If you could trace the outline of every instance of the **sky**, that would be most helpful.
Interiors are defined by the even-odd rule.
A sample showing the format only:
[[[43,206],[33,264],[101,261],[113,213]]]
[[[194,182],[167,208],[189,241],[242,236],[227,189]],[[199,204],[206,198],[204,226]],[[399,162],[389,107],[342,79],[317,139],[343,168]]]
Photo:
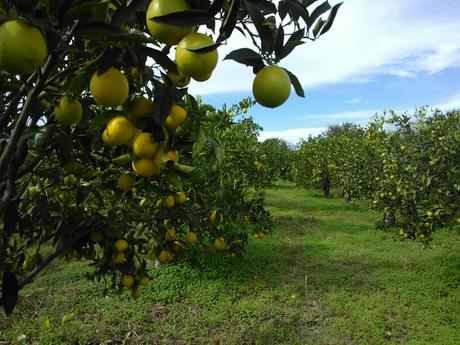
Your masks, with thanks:
[[[422,0],[345,0],[331,30],[314,42],[309,42],[299,47],[287,58],[281,61],[280,65],[296,74],[303,86],[306,94],[305,98],[298,97],[293,90],[288,101],[278,108],[270,109],[257,105],[247,111],[263,128],[259,140],[274,137],[282,138],[293,144],[302,138],[321,133],[327,126],[347,122],[365,125],[373,115],[390,108],[400,112],[413,112],[416,107],[426,105],[446,110],[460,107],[460,1]],[[252,95],[251,89],[254,76],[250,68],[232,61],[221,61],[231,50],[244,47],[252,47],[251,43],[239,33],[235,32],[225,46],[219,48],[219,63],[210,80],[205,83],[192,82],[189,88],[190,94],[202,96],[204,102],[219,108],[223,103],[230,105]],[[329,0],[332,5],[339,1]]]

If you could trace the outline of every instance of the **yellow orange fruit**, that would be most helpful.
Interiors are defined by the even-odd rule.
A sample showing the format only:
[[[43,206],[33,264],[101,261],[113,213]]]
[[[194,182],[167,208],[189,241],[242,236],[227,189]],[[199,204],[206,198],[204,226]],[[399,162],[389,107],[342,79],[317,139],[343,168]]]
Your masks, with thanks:
[[[147,277],[146,276],[142,277],[139,281],[139,284],[143,286],[147,285],[149,283],[150,279]]]
[[[219,212],[216,210],[212,210],[210,214],[209,219],[211,223],[211,224],[216,225],[216,223],[221,224],[222,224],[223,220],[223,215]]]
[[[218,238],[216,238],[213,243],[214,244],[214,248],[218,251],[222,251],[225,250],[226,246],[226,242],[225,242],[224,238],[220,237]]]
[[[126,258],[125,254],[122,252],[117,252],[117,253],[113,255],[112,260],[113,264],[123,264],[125,262]]]
[[[179,161],[179,156],[177,151],[168,151],[165,155],[167,159],[175,162],[176,163],[180,162]]]
[[[122,280],[122,286],[125,287],[129,287],[133,286],[134,282],[134,280],[133,276],[129,275],[125,276],[124,276]]]
[[[149,31],[153,38],[154,38],[160,42],[171,45],[176,45],[185,36],[193,31],[194,26],[181,26],[158,23],[151,20],[151,18],[162,16],[172,13],[191,9],[186,0],[152,0],[148,8],[146,14],[146,23]]]
[[[175,131],[182,123],[186,118],[187,117],[187,113],[185,109],[184,108],[176,104],[172,106],[170,111],[165,121],[165,126],[171,131]]]
[[[265,107],[274,108],[284,103],[289,97],[291,89],[291,81],[287,72],[281,67],[271,65],[264,68],[257,73],[253,83],[253,95],[257,102]]]
[[[192,232],[188,232],[185,237],[185,242],[190,245],[192,245],[196,243],[198,239],[196,233]]]
[[[139,134],[135,137],[132,145],[133,151],[135,155],[141,158],[145,158],[145,159],[153,157],[159,145],[158,143],[154,141],[152,134],[147,132],[144,132]]]
[[[187,197],[185,193],[183,192],[178,192],[175,197],[175,203],[181,205],[185,204],[187,199]]]
[[[65,96],[60,98],[59,103],[54,109],[54,114],[56,118],[57,122],[66,125],[71,125],[77,123],[81,120],[82,116],[82,107],[81,103],[77,100],[71,100],[69,97]]]
[[[134,99],[130,104],[128,108],[128,115],[130,119],[134,120],[138,118],[145,117],[150,117],[152,114],[153,110],[153,106],[152,102],[143,96],[139,96]]]
[[[176,232],[174,227],[169,227],[166,232],[165,237],[166,241],[172,241],[176,239]]]
[[[116,107],[122,105],[128,97],[129,91],[129,87],[128,80],[122,72],[116,68],[111,67],[102,74],[98,74],[96,70],[90,81],[90,91],[97,104],[109,107]]]
[[[117,187],[126,192],[132,189],[132,186],[135,181],[135,177],[129,174],[121,174],[117,181]]]
[[[145,177],[149,177],[159,173],[160,169],[159,168],[155,163],[153,159],[140,159],[132,161],[132,166],[134,171],[139,175]]]
[[[113,145],[125,145],[129,143],[136,133],[136,129],[131,121],[127,117],[123,116],[116,116],[110,120],[107,125],[106,130],[106,135],[108,142],[113,143]],[[104,134],[103,139],[104,141]]]
[[[137,299],[141,297],[142,293],[142,286],[137,286],[133,292],[134,297]]]
[[[114,246],[118,252],[123,252],[127,250],[129,246],[129,245],[127,241],[123,239],[120,239],[115,242]]]
[[[191,79],[190,77],[183,74],[182,72],[178,71],[178,74],[177,74],[170,72],[167,73],[167,76],[171,79],[172,83],[178,87],[185,87],[190,83]]]
[[[163,198],[162,203],[163,207],[168,208],[173,208],[175,205],[175,200],[174,196],[170,195]]]
[[[199,33],[190,33],[180,41],[176,49],[176,63],[179,70],[185,75],[197,80],[202,80],[210,76],[217,65],[218,57],[217,49],[202,53],[191,51],[192,50],[198,49],[210,46],[214,44],[214,42],[212,38],[206,35]]]
[[[157,258],[161,263],[165,263],[171,260],[173,255],[166,250],[162,250],[158,256],[158,258]]]
[[[35,27],[28,24],[21,20],[17,19],[8,21],[0,25],[0,69],[13,74],[17,74],[26,75],[30,74],[44,63],[48,55],[47,43],[42,33]]]

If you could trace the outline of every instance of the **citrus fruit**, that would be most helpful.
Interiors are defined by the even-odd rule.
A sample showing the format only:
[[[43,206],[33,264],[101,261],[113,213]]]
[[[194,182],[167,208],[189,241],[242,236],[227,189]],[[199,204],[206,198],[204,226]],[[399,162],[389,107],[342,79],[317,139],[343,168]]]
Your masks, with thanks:
[[[185,242],[190,245],[192,245],[197,242],[197,237],[196,233],[192,232],[188,232],[185,237]]]
[[[223,215],[216,210],[213,210],[210,214],[209,219],[211,223],[211,224],[215,225],[218,222],[220,225],[223,221]]]
[[[145,117],[149,117],[152,113],[153,109],[153,105],[151,101],[144,97],[142,96],[138,96],[140,97],[135,98],[130,104],[128,108],[128,115],[130,119],[134,120],[138,118]]]
[[[113,146],[115,145],[112,139],[108,136],[107,131],[107,129],[105,129],[102,134],[102,139],[105,145],[106,144],[108,146]]]
[[[117,187],[126,192],[132,189],[132,186],[135,181],[135,177],[129,174],[123,174],[118,178],[117,183]]]
[[[126,258],[125,254],[123,252],[119,252],[115,254],[114,254],[112,258],[113,265],[114,264],[121,264],[125,262]]]
[[[179,159],[179,157],[177,151],[168,151],[165,155],[167,159],[176,162],[174,163],[178,163]]]
[[[96,71],[93,75],[90,81],[90,91],[97,104],[109,107],[116,107],[122,105],[128,97],[129,91],[129,85],[127,79],[121,71],[111,66],[108,70],[101,74]]]
[[[214,247],[217,251],[222,251],[226,248],[226,244],[224,239],[221,237],[217,238],[213,241]]]
[[[172,255],[167,251],[166,250],[162,250],[158,256],[158,260],[162,263],[164,263],[170,261],[172,259]]]
[[[178,192],[175,197],[175,203],[181,205],[186,203],[187,197],[185,193],[183,192]]]
[[[165,121],[165,126],[171,131],[175,131],[186,118],[187,117],[187,113],[185,109],[184,108],[176,104],[172,106],[170,111]]]
[[[149,177],[159,173],[160,169],[159,169],[158,165],[156,165],[153,159],[140,159],[132,161],[132,166],[134,171],[139,175],[145,177]]]
[[[154,155],[159,145],[158,143],[153,140],[152,133],[144,132],[137,135],[134,139],[132,147],[135,155],[141,158],[152,158]]]
[[[208,52],[202,53],[195,52],[190,50],[198,49],[213,45],[214,43],[213,39],[204,34],[198,33],[191,33],[184,37],[179,43],[176,49],[176,62],[179,70],[185,75],[197,80],[202,80],[210,76],[217,64],[218,58],[217,48]]]
[[[46,40],[40,31],[36,28],[28,24],[21,20],[11,20],[0,25],[0,69],[13,74],[18,74],[25,75],[30,74],[44,63],[48,53]]]
[[[274,65],[265,67],[257,73],[253,83],[253,92],[255,100],[260,104],[266,107],[274,108],[284,103],[289,97],[291,89],[291,83],[289,75],[283,68]]]
[[[133,276],[129,275],[125,276],[124,276],[122,280],[122,286],[125,287],[131,287],[133,285],[134,281],[134,280]]]
[[[137,299],[141,297],[142,293],[142,287],[140,286],[138,286],[133,292],[134,297]]]
[[[149,283],[150,279],[147,277],[146,276],[142,277],[139,281],[139,284],[143,286],[147,285]]]
[[[162,201],[162,203],[163,207],[168,208],[173,208],[175,205],[175,200],[174,196],[170,195],[168,196],[166,196]]]
[[[123,145],[128,144],[136,133],[136,129],[131,121],[127,117],[123,116],[116,116],[109,121],[106,128],[106,134],[107,140],[115,145]],[[103,138],[104,141],[104,135]]]
[[[181,26],[158,23],[151,20],[151,18],[162,16],[172,13],[190,10],[190,8],[186,0],[153,0],[148,7],[146,14],[146,23],[149,31],[153,38],[154,38],[160,42],[171,45],[176,45],[185,36],[193,31],[194,27],[192,26]]]
[[[191,79],[190,77],[183,74],[182,72],[178,71],[178,74],[176,74],[172,72],[168,72],[167,75],[169,77],[173,84],[177,86],[178,87],[185,87],[190,83]]]
[[[209,80],[212,75],[212,73],[209,74],[201,77],[196,77],[193,79],[199,82],[203,82]]]
[[[81,120],[82,116],[82,107],[81,103],[77,100],[71,100],[69,97],[65,96],[60,98],[59,103],[54,110],[54,114],[56,118],[57,122],[66,125],[71,125],[77,123]]]
[[[129,246],[127,241],[123,239],[120,239],[115,242],[114,246],[118,252],[123,252],[127,250]]]
[[[166,232],[165,237],[166,241],[171,241],[175,240],[176,236],[176,232],[174,227],[169,227]]]

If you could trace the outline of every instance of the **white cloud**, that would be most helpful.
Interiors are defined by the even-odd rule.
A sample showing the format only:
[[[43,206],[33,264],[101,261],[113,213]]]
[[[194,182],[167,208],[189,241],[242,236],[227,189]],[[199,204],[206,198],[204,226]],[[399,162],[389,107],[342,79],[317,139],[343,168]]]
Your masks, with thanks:
[[[365,110],[350,111],[334,113],[326,114],[314,114],[301,117],[306,120],[321,120],[325,119],[332,120],[339,120],[362,119],[367,119],[371,118],[374,114],[378,112],[378,110],[370,109],[363,109]]]
[[[291,129],[279,131],[262,131],[259,136],[259,141],[263,141],[270,138],[277,138],[286,140],[289,144],[295,144],[301,139],[306,139],[310,136],[316,136],[320,134],[326,130],[326,127],[320,127],[316,128],[301,128]]]
[[[361,98],[352,98],[354,99],[350,99],[346,101],[346,103],[351,104],[355,104],[362,103],[363,101],[363,99]]]
[[[370,82],[374,76],[382,73],[411,78],[419,73],[436,73],[450,67],[460,66],[460,31],[454,14],[460,12],[460,2],[453,2],[446,6],[435,0],[347,0],[342,6],[331,30],[316,42],[309,42],[296,49],[289,57],[282,61],[282,66],[294,72],[305,87],[310,88],[328,83],[349,82]],[[189,91],[193,94],[204,94],[235,91],[246,91],[250,94],[253,77],[252,69],[232,61],[221,61],[209,82],[205,83],[192,83]],[[236,31],[227,45],[219,48],[219,54],[221,59],[231,50],[241,47],[251,47],[250,42]],[[330,3],[335,3],[339,0],[334,0]]]
[[[434,106],[433,108],[439,108],[439,109],[444,111],[456,109],[460,109],[460,91],[456,92],[458,93],[452,95],[442,102],[435,105]]]

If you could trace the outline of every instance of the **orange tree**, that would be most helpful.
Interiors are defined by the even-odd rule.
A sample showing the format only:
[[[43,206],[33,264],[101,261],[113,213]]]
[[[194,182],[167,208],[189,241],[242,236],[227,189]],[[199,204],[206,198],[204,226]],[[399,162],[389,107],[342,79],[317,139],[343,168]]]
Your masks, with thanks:
[[[399,115],[391,110],[388,116],[375,119],[370,128],[369,138],[379,154],[380,171],[375,180],[376,187],[373,197],[373,206],[384,211],[384,223],[397,230],[402,238],[419,239],[426,243],[430,240],[433,232],[440,228],[460,223],[460,147],[460,115],[458,111],[443,113],[439,110],[429,111],[425,108],[419,108],[413,117],[406,114]],[[392,130],[383,132],[384,125],[391,126]]]
[[[276,138],[265,139],[260,145],[261,154],[261,165],[268,173],[273,183],[280,179],[291,181],[293,180],[293,165],[295,154],[293,149],[289,147],[288,143],[284,140]]]
[[[137,297],[148,280],[146,266],[149,259],[166,263],[186,252],[187,247],[198,246],[219,251],[241,252],[249,229],[235,224],[269,218],[255,197],[237,206],[246,193],[242,188],[232,200],[226,189],[233,183],[234,191],[238,189],[238,180],[231,180],[223,166],[242,158],[225,158],[225,132],[232,124],[220,134],[208,119],[223,115],[199,104],[186,90],[190,79],[203,83],[210,77],[218,62],[218,49],[235,32],[240,32],[250,39],[254,49],[240,48],[225,57],[251,67],[255,77],[253,87],[254,97],[261,104],[270,107],[278,106],[288,99],[292,83],[297,94],[303,96],[302,88],[294,74],[276,65],[306,40],[314,40],[330,29],[340,5],[332,6],[327,2],[284,0],[275,4],[265,0],[154,0],[120,1],[8,0],[0,3],[0,150],[0,213],[1,217],[0,264],[2,279],[2,304],[7,314],[13,310],[19,289],[31,281],[48,264],[57,257],[85,257],[94,261],[94,279],[108,277],[115,288],[130,288]],[[250,157],[250,170],[244,175],[248,186],[258,188],[259,178]],[[204,188],[203,181],[209,181],[209,189]]]

